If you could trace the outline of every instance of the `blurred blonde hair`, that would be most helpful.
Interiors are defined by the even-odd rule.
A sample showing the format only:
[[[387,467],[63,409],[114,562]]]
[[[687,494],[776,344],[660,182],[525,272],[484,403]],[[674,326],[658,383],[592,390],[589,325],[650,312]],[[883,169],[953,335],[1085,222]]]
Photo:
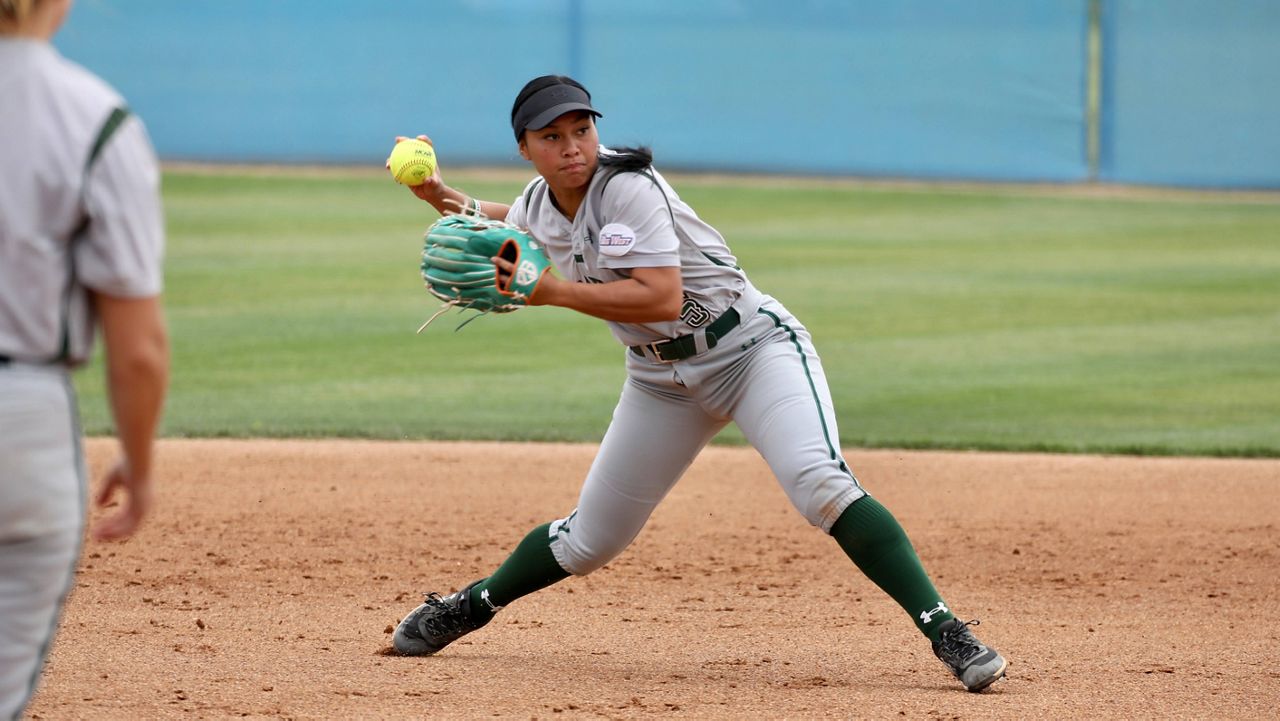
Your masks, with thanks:
[[[0,18],[16,22],[20,22],[26,18],[30,13],[37,0],[0,0]]]
[[[0,29],[12,29],[22,24],[31,14],[34,7],[39,0],[0,0]]]

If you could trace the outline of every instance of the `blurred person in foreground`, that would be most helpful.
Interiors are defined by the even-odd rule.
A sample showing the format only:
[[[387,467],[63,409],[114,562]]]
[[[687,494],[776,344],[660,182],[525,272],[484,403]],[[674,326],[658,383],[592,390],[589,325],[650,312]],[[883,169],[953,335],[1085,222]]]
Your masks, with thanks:
[[[75,573],[86,521],[86,469],[71,371],[89,359],[99,325],[105,346],[106,383],[121,449],[120,458],[108,469],[95,501],[105,507],[122,494],[120,507],[94,526],[97,541],[130,537],[151,507],[153,444],[168,381],[168,343],[160,299],[164,234],[157,158],[142,123],[130,113],[119,94],[97,77],[61,56],[50,42],[68,13],[72,0],[0,0],[0,261],[0,719],[18,718],[31,699]]]

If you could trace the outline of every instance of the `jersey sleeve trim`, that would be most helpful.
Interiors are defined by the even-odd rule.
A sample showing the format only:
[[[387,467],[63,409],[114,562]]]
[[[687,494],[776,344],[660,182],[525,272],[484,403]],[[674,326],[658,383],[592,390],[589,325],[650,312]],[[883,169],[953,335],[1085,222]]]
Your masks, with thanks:
[[[126,106],[115,106],[100,128],[86,158],[82,175],[81,190],[82,207],[87,204],[89,175],[107,144],[132,113]],[[61,303],[59,352],[49,362],[62,363],[70,361],[71,347],[71,304],[77,276],[75,264],[75,252],[67,252],[67,280]],[[87,211],[71,237],[71,244],[77,244],[88,229],[89,217]]]
[[[121,106],[114,108],[102,126],[86,160],[85,173],[87,175],[110,139],[130,115],[131,111],[126,107]]]

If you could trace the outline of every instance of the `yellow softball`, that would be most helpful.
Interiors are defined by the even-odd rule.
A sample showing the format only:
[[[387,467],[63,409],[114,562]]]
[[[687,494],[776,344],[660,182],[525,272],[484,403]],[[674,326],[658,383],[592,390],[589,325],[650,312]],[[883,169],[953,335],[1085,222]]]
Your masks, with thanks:
[[[386,166],[397,183],[409,186],[420,185],[435,172],[436,158],[433,147],[428,143],[415,139],[406,139],[396,143],[387,160]]]

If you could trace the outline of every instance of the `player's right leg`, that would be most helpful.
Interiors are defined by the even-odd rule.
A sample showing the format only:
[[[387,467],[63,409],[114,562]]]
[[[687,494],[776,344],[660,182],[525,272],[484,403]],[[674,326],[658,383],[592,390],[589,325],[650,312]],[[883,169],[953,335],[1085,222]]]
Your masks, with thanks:
[[[0,368],[0,455],[5,461],[0,467],[0,575],[0,718],[17,718],[31,698],[40,675],[44,659],[55,633],[62,602],[72,584],[84,519],[84,474],[74,400],[65,374],[49,369],[8,365]]]
[[[652,513],[703,448],[729,421],[711,416],[687,396],[677,383],[665,388],[631,379],[627,381],[612,421],[581,490],[577,509],[568,517],[550,525],[551,550],[560,565],[574,575],[586,575],[606,564],[632,543]],[[671,379],[673,371],[664,366],[660,373]]]
[[[533,529],[494,573],[449,596],[431,595],[399,623],[392,641],[397,651],[407,655],[431,655],[458,638],[485,625],[496,612],[513,601],[573,575],[585,575],[605,565],[632,543],[656,507],[706,444],[728,421],[712,417],[685,396],[676,382],[664,386],[628,379],[607,431],[581,491],[577,509],[567,517]],[[670,370],[664,366],[660,373],[671,379]]]

